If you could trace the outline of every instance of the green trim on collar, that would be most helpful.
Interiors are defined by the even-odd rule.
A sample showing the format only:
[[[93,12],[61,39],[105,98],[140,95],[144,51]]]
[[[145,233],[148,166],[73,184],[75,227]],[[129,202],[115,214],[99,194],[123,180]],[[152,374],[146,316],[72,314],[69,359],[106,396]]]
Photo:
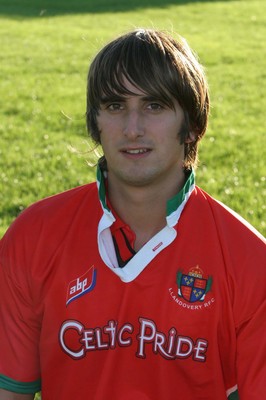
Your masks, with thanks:
[[[98,186],[99,198],[102,205],[104,209],[110,212],[106,202],[106,195],[105,184],[104,179],[105,181],[104,174],[102,171],[98,163],[97,168],[97,178]]]
[[[239,396],[238,391],[237,389],[236,391],[230,394],[228,398],[228,400],[239,400]]]
[[[185,198],[191,187],[195,182],[195,175],[194,170],[192,170],[187,173],[187,178],[185,183],[183,187],[179,192],[179,193],[172,198],[167,202],[167,216],[171,215],[172,213],[176,211],[178,207],[182,204],[185,199]],[[101,169],[99,165],[97,165],[97,178],[98,186],[99,198],[103,207],[106,211],[111,212],[107,205],[106,198],[105,181],[104,174]]]
[[[171,215],[171,214],[177,210],[177,209],[183,202],[192,185],[195,184],[195,175],[194,170],[192,170],[187,173],[187,178],[185,183],[183,187],[179,192],[179,193],[172,198],[167,202],[167,216]]]
[[[0,377],[0,387],[8,391],[11,391],[16,393],[27,394],[33,394],[39,392],[41,389],[41,380],[37,380],[32,382],[20,382],[12,379],[6,376],[1,374]]]

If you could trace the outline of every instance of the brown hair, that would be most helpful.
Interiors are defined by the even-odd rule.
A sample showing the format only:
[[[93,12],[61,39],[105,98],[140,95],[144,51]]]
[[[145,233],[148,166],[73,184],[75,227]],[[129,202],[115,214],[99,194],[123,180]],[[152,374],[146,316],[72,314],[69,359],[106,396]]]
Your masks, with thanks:
[[[88,132],[96,143],[100,145],[100,133],[98,128],[97,119],[101,101],[104,96],[108,97],[114,94],[122,95],[131,94],[123,85],[124,78],[142,91],[163,101],[172,108],[174,99],[176,99],[182,108],[185,116],[184,128],[180,134],[181,142],[185,144],[185,153],[184,168],[190,168],[197,165],[198,143],[206,131],[209,111],[209,100],[208,87],[202,67],[184,39],[176,40],[167,33],[149,29],[138,29],[119,37],[108,44],[97,54],[91,64],[88,75],[87,100],[87,124]],[[190,132],[197,138],[192,143],[184,143]]]

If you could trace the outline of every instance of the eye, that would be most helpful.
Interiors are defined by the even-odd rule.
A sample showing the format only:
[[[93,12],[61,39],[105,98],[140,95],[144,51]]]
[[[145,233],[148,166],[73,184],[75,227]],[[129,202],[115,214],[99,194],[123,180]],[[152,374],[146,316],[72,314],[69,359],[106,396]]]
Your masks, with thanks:
[[[164,107],[162,104],[155,102],[152,103],[149,103],[147,107],[150,110],[155,111],[159,111],[165,108]]]
[[[110,103],[112,104],[108,104],[106,107],[106,109],[113,112],[115,111],[119,111],[123,109],[124,108],[123,104],[119,103]]]

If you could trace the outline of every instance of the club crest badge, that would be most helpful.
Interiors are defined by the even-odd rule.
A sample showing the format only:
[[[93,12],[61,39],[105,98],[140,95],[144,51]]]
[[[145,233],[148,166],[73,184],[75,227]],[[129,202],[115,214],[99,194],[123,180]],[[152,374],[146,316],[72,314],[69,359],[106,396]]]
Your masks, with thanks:
[[[212,282],[212,278],[210,277],[205,278],[202,270],[201,270],[198,265],[189,270],[188,274],[184,274],[181,270],[177,272],[177,280],[176,282],[178,286],[178,296],[183,298],[185,300],[190,303],[199,302],[203,302],[207,293],[211,290]]]

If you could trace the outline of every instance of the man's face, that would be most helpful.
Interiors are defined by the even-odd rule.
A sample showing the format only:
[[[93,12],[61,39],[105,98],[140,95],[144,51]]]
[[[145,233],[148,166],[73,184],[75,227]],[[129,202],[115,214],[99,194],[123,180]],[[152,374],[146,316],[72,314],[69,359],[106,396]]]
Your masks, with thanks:
[[[184,114],[177,101],[174,101],[174,109],[170,108],[161,101],[150,96],[140,90],[125,80],[125,86],[135,95],[115,95],[111,98],[102,99],[99,114],[97,118],[102,147],[107,161],[108,171],[108,182],[113,183],[141,187],[161,183],[162,187],[169,181],[176,181],[183,176],[184,145],[180,143],[179,133],[184,121]]]

